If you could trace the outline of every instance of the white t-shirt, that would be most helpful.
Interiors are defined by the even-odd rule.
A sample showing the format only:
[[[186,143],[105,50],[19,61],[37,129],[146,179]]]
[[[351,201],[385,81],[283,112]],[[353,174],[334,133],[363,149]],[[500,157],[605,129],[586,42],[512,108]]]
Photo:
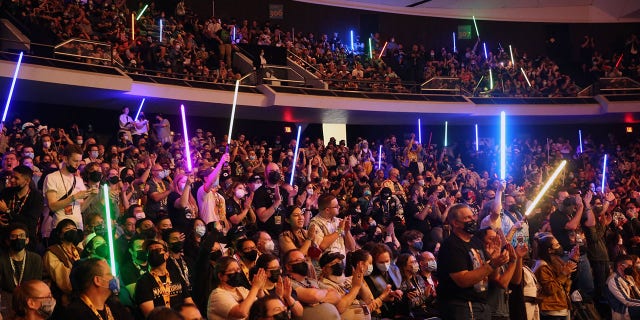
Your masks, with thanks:
[[[48,192],[52,192],[53,196],[56,201],[64,196],[74,184],[74,179],[76,180],[74,190],[70,193],[69,197],[73,194],[86,189],[83,179],[79,176],[74,175],[64,176],[61,171],[57,171],[46,176],[43,186],[43,193],[46,202]],[[84,229],[83,224],[81,210],[82,199],[77,199],[69,206],[54,212],[52,226],[54,229],[60,221],[66,219],[71,219],[75,222],[77,229]]]
[[[211,190],[208,192],[205,191],[204,185],[198,189],[197,194],[197,201],[199,205],[199,214],[201,219],[207,224],[213,221],[217,222],[221,220],[221,217],[219,215],[219,208],[225,208],[225,202],[224,197],[216,192]]]
[[[218,320],[230,319],[241,320],[246,318],[233,318],[228,316],[231,309],[248,297],[249,290],[243,287],[237,287],[234,292],[219,288],[217,288],[211,292],[208,302],[207,311],[207,318],[210,320]]]
[[[127,127],[127,124],[130,123],[132,124],[134,122],[132,118],[129,115],[125,114],[121,114],[119,117],[119,126],[121,131],[128,131],[131,129]]]

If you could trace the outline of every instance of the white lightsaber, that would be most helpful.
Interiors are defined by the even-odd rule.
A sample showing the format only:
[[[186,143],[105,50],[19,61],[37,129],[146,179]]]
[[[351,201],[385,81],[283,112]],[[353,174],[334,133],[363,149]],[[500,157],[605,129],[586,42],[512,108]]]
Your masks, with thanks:
[[[478,130],[478,126],[479,125],[475,124],[475,139],[476,143],[475,147],[476,151],[479,151],[479,145]]]
[[[378,170],[382,169],[381,168],[381,159],[382,149],[382,145],[379,146],[378,161]]]
[[[298,160],[299,146],[301,131],[301,126],[298,126],[298,130],[297,134],[295,150],[290,179],[290,185],[293,186],[294,178],[295,174],[295,170],[297,163]]]
[[[605,194],[605,185],[606,177],[607,159],[608,155],[606,154],[604,155],[603,166],[603,170],[601,186],[601,190],[602,194]]]
[[[421,145],[422,144],[422,140],[421,125],[421,120],[422,119],[418,118],[418,141]]]
[[[580,149],[580,153],[583,153],[583,148],[582,137],[582,133],[580,129],[579,132],[579,137]]]
[[[145,98],[143,98],[139,106],[139,108],[134,119],[134,121],[137,121],[143,107],[145,100]]]
[[[511,56],[512,67],[516,68],[515,67],[515,62],[512,50],[512,46],[510,45],[509,44],[510,58]]]
[[[529,87],[531,87],[531,84],[528,78],[528,77],[525,72],[523,68],[521,68],[521,71],[524,76],[527,83],[528,83]]]
[[[505,181],[506,175],[506,114],[503,110],[500,114],[500,179]]]
[[[563,160],[560,165],[556,169],[552,175],[534,199],[530,205],[526,210],[525,212],[525,216],[528,216],[533,210],[542,197],[547,191],[562,170],[566,164],[566,160]]]
[[[228,148],[231,142],[232,132],[235,115],[237,100],[239,85],[240,84],[239,80],[236,80],[234,95],[232,107],[232,110],[230,122],[228,135],[227,140],[227,148]]]
[[[23,52],[20,52],[20,54],[14,70],[14,73],[11,84],[4,110],[1,123],[0,128],[3,126],[7,116],[15,86],[18,74],[20,69],[21,63],[23,56]]]
[[[445,132],[444,147],[447,147],[448,145],[448,123],[449,122],[445,121]]]

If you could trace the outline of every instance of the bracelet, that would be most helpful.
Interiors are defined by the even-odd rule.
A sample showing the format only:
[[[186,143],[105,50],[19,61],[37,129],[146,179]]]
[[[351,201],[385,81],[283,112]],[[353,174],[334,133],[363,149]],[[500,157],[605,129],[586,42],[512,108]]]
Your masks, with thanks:
[[[75,202],[75,195],[71,195],[70,200],[71,198],[71,202]]]

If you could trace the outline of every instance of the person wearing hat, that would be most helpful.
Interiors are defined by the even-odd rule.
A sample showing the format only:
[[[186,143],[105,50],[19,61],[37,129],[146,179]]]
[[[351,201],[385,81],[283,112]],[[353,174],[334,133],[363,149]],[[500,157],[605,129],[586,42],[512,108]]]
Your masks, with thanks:
[[[261,175],[258,174],[254,174],[248,179],[247,184],[247,188],[250,193],[251,193],[255,192],[258,188],[262,186],[263,182],[263,179]]]
[[[373,198],[372,203],[367,214],[372,216],[378,224],[386,226],[392,221],[393,217],[403,217],[404,213],[404,209],[400,199],[392,193],[392,190],[388,187],[383,187],[380,191],[378,195]]]
[[[340,302],[336,304],[336,308],[340,314],[342,319],[370,319],[371,317],[367,306],[360,302],[357,298],[361,291],[364,281],[364,274],[366,270],[356,269],[351,277],[345,277],[345,268],[344,255],[337,252],[326,252],[320,257],[319,264],[322,270],[320,278],[321,283],[336,290],[341,296]]]

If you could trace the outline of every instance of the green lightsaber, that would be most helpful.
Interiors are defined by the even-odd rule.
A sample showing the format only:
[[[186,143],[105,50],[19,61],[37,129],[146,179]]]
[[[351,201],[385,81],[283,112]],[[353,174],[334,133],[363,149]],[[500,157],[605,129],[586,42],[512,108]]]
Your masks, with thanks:
[[[108,184],[103,184],[103,190],[105,206],[106,219],[107,232],[109,247],[110,266],[113,276],[116,276],[116,265],[114,247],[114,242],[112,228],[112,221],[110,212],[109,189]]]

